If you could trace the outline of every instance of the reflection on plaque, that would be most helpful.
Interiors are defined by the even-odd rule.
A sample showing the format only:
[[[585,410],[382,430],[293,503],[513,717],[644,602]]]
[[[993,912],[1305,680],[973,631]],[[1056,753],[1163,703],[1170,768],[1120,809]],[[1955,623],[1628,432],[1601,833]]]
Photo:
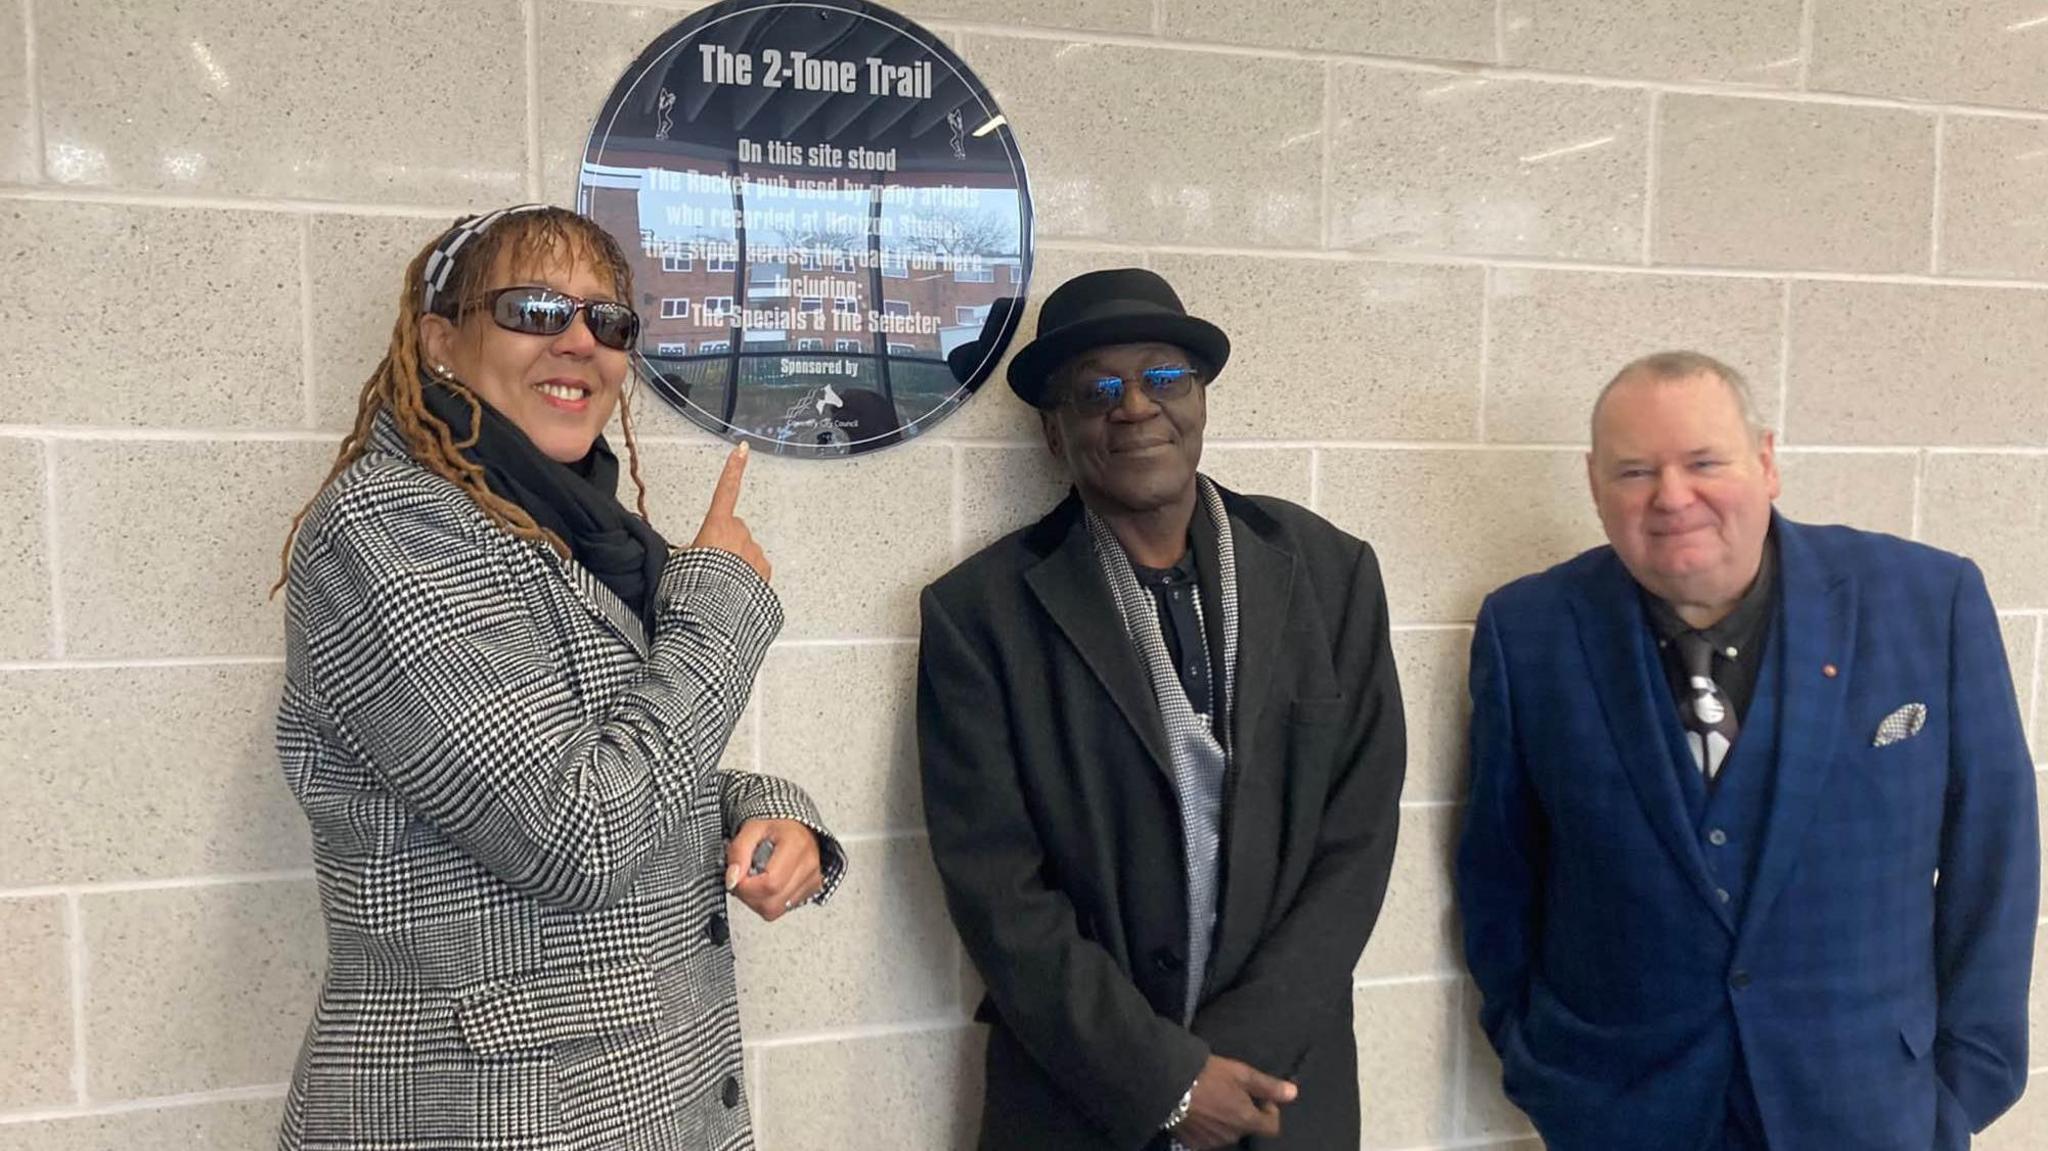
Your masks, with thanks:
[[[1024,169],[1007,123],[979,81],[938,38],[893,12],[868,2],[729,0],[692,14],[650,44],[619,81],[597,119],[584,154],[577,207],[607,229],[631,258],[643,327],[637,357],[642,374],[676,409],[718,434],[784,454],[844,457],[921,435],[966,401],[992,372],[1016,327],[1031,270],[1031,207]]]

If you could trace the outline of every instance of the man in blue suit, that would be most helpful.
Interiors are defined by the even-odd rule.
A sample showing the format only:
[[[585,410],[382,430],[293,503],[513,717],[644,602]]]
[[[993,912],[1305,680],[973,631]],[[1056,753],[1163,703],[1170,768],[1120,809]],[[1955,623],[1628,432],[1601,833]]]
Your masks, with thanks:
[[[2040,878],[2034,778],[1992,602],[1971,561],[1889,536],[1792,522],[1771,509],[1779,488],[1772,436],[1760,426],[1739,373],[1698,353],[1663,353],[1624,367],[1595,404],[1588,478],[1610,544],[1496,591],[1481,608],[1470,661],[1472,788],[1457,866],[1467,961],[1483,996],[1481,1024],[1502,1058],[1504,1086],[1554,1151],[1955,1151],[2019,1098],[2027,1076],[2027,998]]]

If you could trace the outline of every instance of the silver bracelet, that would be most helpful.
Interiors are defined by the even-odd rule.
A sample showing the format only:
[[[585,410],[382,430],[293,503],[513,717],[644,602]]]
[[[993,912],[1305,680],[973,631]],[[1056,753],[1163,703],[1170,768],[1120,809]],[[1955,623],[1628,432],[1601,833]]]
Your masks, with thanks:
[[[1160,1130],[1170,1130],[1176,1127],[1187,1118],[1191,1111],[1195,1083],[1191,1083],[1188,1089],[1179,1100],[1165,1122],[1161,1124]]]

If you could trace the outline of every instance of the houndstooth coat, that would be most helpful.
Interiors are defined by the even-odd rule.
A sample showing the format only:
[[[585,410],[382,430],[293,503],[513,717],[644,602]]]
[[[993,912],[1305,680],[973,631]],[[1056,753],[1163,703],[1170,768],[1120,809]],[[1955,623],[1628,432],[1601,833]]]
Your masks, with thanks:
[[[328,943],[327,971],[285,1103],[283,1151],[598,1149],[689,1151],[751,1147],[723,870],[724,841],[746,819],[796,818],[820,833],[830,895],[845,860],[803,791],[782,779],[719,769],[718,759],[782,617],[774,592],[737,556],[701,549],[674,552],[662,576],[651,641],[635,615],[582,567],[493,526],[459,488],[416,463],[387,416],[367,452],[318,497],[293,547],[287,598],[287,673],[276,733],[284,774],[310,820]]]

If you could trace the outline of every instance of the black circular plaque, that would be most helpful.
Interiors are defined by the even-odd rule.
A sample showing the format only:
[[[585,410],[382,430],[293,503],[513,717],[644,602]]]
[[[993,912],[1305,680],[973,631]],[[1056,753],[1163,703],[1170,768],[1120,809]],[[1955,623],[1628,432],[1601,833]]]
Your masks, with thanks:
[[[653,41],[615,86],[591,132],[581,170],[577,207],[614,235],[632,262],[642,331],[635,359],[642,374],[678,411],[722,436],[793,456],[837,457],[872,450],[922,434],[964,403],[992,372],[1017,325],[1031,270],[1031,207],[1025,171],[1008,124],[980,82],[947,46],[916,24],[878,5],[854,0],[728,0],[689,16]]]

